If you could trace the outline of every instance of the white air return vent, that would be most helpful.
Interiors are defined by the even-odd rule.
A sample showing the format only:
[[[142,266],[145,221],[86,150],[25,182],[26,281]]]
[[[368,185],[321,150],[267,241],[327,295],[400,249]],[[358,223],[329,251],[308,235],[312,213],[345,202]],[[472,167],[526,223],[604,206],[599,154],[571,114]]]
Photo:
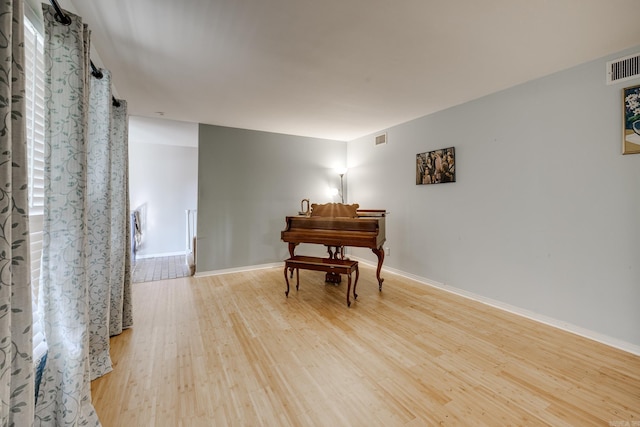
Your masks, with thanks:
[[[375,144],[376,146],[384,144],[388,143],[387,142],[387,133],[383,133],[381,134],[380,134],[375,137]]]
[[[607,84],[612,84],[634,79],[640,77],[640,53],[631,55],[611,61],[607,62]]]

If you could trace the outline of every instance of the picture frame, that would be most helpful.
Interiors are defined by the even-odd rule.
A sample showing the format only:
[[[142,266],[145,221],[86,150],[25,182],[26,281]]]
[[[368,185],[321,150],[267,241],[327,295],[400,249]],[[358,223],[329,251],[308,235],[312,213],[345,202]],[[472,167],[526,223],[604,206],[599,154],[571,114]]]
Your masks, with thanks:
[[[456,182],[455,147],[450,147],[416,154],[416,185],[423,185]]]
[[[636,154],[640,153],[640,85],[629,87],[623,89],[623,131],[622,154]]]

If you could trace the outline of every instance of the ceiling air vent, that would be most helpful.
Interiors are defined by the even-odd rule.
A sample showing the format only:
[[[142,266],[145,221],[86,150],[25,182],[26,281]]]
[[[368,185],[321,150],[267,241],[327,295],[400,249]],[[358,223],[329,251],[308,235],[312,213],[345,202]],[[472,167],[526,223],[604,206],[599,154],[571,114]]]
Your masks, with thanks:
[[[381,134],[380,134],[375,137],[375,144],[376,146],[384,144],[388,143],[387,142],[387,133],[383,133]]]
[[[640,77],[640,53],[631,55],[611,61],[607,62],[607,84],[613,84],[629,80]]]

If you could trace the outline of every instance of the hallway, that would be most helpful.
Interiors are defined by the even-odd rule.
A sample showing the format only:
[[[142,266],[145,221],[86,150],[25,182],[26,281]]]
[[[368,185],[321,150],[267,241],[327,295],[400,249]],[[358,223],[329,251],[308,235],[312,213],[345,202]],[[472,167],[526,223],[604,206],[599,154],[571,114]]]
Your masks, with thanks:
[[[189,276],[189,268],[186,262],[185,255],[172,256],[153,258],[147,258],[139,259],[132,263],[133,270],[132,273],[132,282],[137,283],[185,277]]]

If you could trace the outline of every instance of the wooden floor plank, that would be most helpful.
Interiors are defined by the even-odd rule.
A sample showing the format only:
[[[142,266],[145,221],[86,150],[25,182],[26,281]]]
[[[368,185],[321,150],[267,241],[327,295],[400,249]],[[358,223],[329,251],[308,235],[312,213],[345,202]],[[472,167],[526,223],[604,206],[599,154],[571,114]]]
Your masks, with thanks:
[[[304,271],[304,286],[286,296],[281,268],[198,278],[190,277],[133,284],[134,326],[110,341],[114,371],[92,383],[93,404],[104,426],[197,426],[201,425],[296,426],[551,425],[640,425],[640,357],[592,341],[386,272],[384,290],[379,293],[374,270],[361,265],[358,299],[348,308],[344,303],[345,284],[326,284],[322,272]]]

